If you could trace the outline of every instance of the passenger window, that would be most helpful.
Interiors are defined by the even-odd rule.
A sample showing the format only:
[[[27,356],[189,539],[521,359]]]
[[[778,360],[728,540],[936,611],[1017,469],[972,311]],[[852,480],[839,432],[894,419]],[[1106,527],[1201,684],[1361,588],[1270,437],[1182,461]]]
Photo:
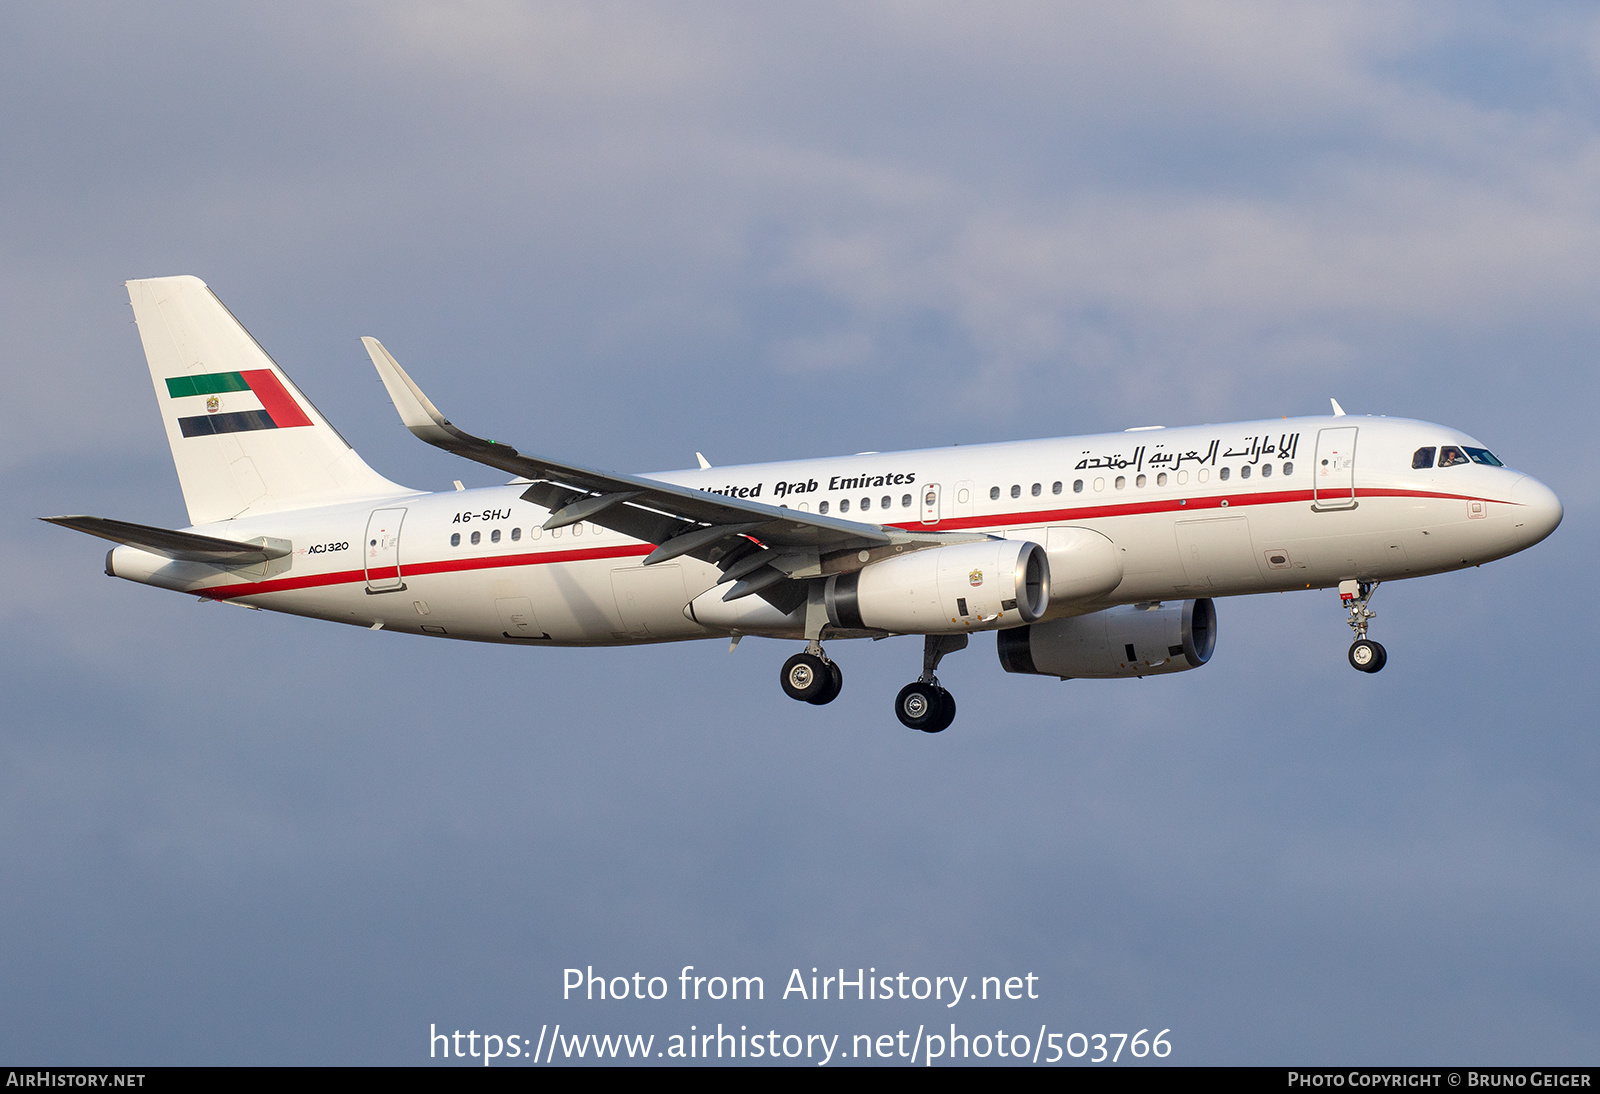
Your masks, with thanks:
[[[1115,487],[1118,491],[1124,489],[1126,485],[1126,476],[1117,476],[1115,480]]]
[[[1273,470],[1272,465],[1270,463],[1262,465],[1261,470],[1262,477],[1271,477]]]
[[[966,504],[970,499],[970,492],[965,488],[958,490],[957,499],[958,503]],[[885,509],[889,506],[889,500],[885,497],[884,502]]]
[[[1230,477],[1231,469],[1225,465],[1219,472],[1219,479],[1222,481],[1227,481]]]
[[[880,500],[880,508],[885,509],[891,508],[892,502],[892,498],[889,496],[883,496]]]
[[[562,528],[558,527],[551,530],[552,538],[560,538],[562,534]]]
[[[481,533],[477,531],[471,532],[470,543],[475,546],[480,544],[481,540]]]
[[[1079,479],[1074,481],[1073,488],[1073,492],[1076,494],[1082,494],[1084,487],[1084,480]]]
[[[1013,499],[1020,498],[1021,494],[1021,488],[1019,484],[1014,484],[1011,488],[1010,495]]]
[[[1034,483],[1031,488],[1031,496],[1038,497],[1042,495],[1042,485],[1039,483]]]
[[[1052,495],[1060,495],[1063,491],[1063,483],[1060,481],[1055,481],[1052,485]]]
[[[490,537],[491,543],[499,543],[501,539],[501,531],[499,528],[492,530]]]
[[[826,515],[829,511],[829,502],[825,500],[819,503],[818,508],[818,513],[821,515]]]
[[[529,538],[535,540],[542,538],[543,530],[541,526],[534,526],[530,528],[529,534]]]
[[[521,540],[522,531],[519,527],[511,529],[510,538],[512,542],[517,542]]]
[[[1413,456],[1412,469],[1429,469],[1433,467],[1436,448],[1432,446],[1417,449]]]
[[[1000,497],[1001,489],[997,486],[991,487],[990,496],[991,500],[998,500]]]
[[[1251,477],[1251,465],[1244,465],[1241,469],[1241,479],[1247,479]]]
[[[809,503],[805,502],[801,502],[798,507],[800,511],[806,512],[810,511]]]
[[[1282,471],[1283,475],[1288,476],[1293,475],[1294,465],[1292,462],[1286,462],[1283,464]]]
[[[1443,468],[1465,464],[1469,462],[1467,456],[1457,446],[1444,446],[1440,448],[1438,467]]]
[[[902,495],[901,504],[903,508],[909,508],[912,504],[912,495],[908,494]]]
[[[863,511],[868,511],[871,507],[871,498],[862,498],[860,502],[860,509]]]
[[[1136,487],[1143,488],[1147,485],[1147,477],[1143,474],[1139,474],[1136,479],[1135,482]]]
[[[578,536],[583,534],[583,525],[580,521],[571,525],[571,531],[574,536]]]
[[[1198,481],[1203,483],[1209,481],[1209,469],[1203,467],[1198,473]]]
[[[839,511],[842,513],[847,513],[850,509],[850,503],[849,499],[842,499],[839,504]]]
[[[1157,486],[1163,486],[1167,485],[1167,480],[1168,478],[1167,473],[1163,472],[1158,474],[1157,479]]]
[[[1097,478],[1094,480],[1093,487],[1094,491],[1099,492],[1103,491],[1105,488],[1105,482],[1104,478]]]
[[[453,533],[450,538],[450,546],[455,547],[460,545],[461,538],[459,533]]]

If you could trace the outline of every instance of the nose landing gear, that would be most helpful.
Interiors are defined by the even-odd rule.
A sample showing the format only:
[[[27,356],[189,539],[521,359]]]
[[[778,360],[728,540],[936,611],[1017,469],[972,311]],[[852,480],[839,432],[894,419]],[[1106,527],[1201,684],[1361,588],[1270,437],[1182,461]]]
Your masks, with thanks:
[[[934,670],[945,655],[966,648],[969,638],[965,634],[925,636],[924,669],[921,677],[901,690],[895,702],[895,713],[906,727],[929,733],[941,732],[952,724],[956,713],[956,703],[950,692],[939,684]]]
[[[1340,595],[1347,608],[1349,625],[1355,633],[1356,639],[1349,648],[1348,659],[1352,667],[1367,673],[1376,673],[1383,668],[1387,660],[1386,651],[1381,644],[1367,637],[1369,622],[1377,615],[1367,606],[1379,583],[1353,580],[1340,582]]]

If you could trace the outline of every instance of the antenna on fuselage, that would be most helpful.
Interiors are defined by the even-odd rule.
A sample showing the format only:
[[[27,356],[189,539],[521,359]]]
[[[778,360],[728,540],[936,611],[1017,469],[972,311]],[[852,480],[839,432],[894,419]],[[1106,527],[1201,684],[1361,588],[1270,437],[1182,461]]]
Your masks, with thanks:
[[[1330,402],[1332,406],[1334,416],[1343,416],[1347,415],[1336,399],[1330,398]]]

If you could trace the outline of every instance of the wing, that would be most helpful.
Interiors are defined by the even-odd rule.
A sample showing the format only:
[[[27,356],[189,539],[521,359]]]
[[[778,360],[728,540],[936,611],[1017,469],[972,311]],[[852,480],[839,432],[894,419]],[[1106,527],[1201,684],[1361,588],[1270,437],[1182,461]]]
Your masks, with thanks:
[[[527,455],[508,445],[467,434],[445,418],[376,338],[362,339],[404,424],[420,439],[463,457],[533,481],[521,497],[552,511],[546,529],[587,521],[658,546],[642,563],[649,566],[685,555],[721,566],[724,580],[737,582],[724,599],[759,593],[779,607],[805,599],[798,580],[787,591],[773,588],[785,579],[801,579],[854,570],[876,559],[909,549],[986,538],[980,535],[914,532],[814,514],[716,494],[643,477],[611,473]]]

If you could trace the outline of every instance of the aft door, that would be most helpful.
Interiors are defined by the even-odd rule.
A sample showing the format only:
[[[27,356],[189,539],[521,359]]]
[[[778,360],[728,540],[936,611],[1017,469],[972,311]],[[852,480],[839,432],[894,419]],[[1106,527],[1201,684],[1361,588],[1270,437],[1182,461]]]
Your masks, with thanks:
[[[1357,432],[1357,427],[1322,428],[1318,433],[1313,489],[1314,493],[1313,508],[1317,510],[1348,509],[1355,507],[1354,480],[1354,456]]]
[[[941,514],[940,507],[941,496],[940,485],[931,483],[921,486],[921,523],[926,524],[935,524],[939,522]]]
[[[369,594],[401,590],[405,588],[400,571],[399,548],[401,528],[406,508],[373,510],[368,523],[365,542],[365,560],[366,590]]]

